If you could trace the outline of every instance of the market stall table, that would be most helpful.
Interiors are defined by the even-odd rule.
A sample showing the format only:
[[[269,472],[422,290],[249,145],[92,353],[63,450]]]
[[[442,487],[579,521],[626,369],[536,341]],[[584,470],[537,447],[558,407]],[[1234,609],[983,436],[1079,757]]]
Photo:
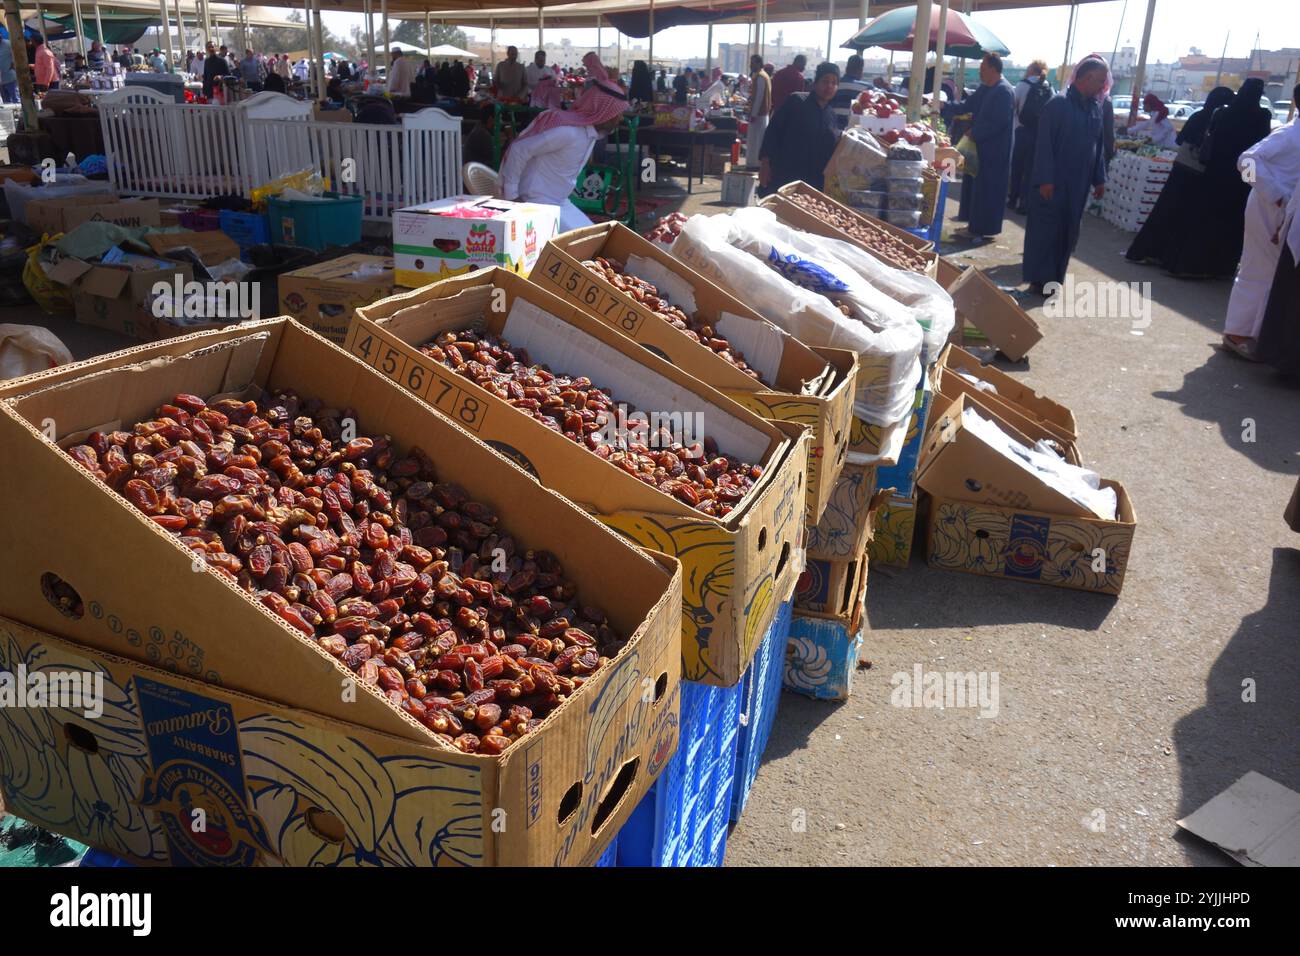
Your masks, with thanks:
[[[710,145],[730,147],[736,136],[735,130],[714,129],[710,130],[685,130],[662,127],[647,126],[637,130],[637,137],[640,143],[649,147],[652,153],[685,147],[687,154],[686,173],[688,194],[693,192],[693,178],[695,167],[695,156],[697,147],[706,147]],[[699,181],[703,182],[703,165],[701,162]]]

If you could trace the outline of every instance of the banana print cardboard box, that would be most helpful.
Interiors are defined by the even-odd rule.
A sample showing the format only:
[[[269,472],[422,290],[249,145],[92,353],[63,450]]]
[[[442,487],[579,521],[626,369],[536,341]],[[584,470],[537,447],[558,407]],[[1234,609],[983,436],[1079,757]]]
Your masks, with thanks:
[[[611,222],[565,232],[548,242],[529,280],[579,305],[587,314],[615,328],[694,377],[708,383],[763,418],[801,423],[812,430],[807,476],[808,524],[815,524],[823,514],[847,454],[858,356],[851,351],[806,346],[690,267],[620,223]],[[619,260],[631,274],[652,283],[667,301],[718,331],[769,384],[765,385],[664,320],[651,309],[581,264],[598,256]]]
[[[557,232],[560,207],[544,204],[511,202],[491,197],[460,195],[400,209],[394,213],[393,232],[396,285],[413,288],[447,277],[494,266],[500,266],[525,275],[532,269],[544,244]]]
[[[680,684],[673,681],[659,698],[642,686],[663,662],[675,668],[676,648],[666,639],[660,663],[645,641],[619,655],[602,684],[556,711],[527,746],[518,745],[497,758],[463,754],[234,691],[81,645],[0,617],[0,670],[19,705],[0,707],[0,786],[6,808],[23,819],[141,866],[417,867],[593,865],[672,754],[677,744]]]
[[[356,356],[399,383],[534,474],[543,485],[556,490],[637,544],[673,555],[683,563],[682,666],[684,678],[723,687],[738,684],[785,595],[791,593],[803,553],[808,429],[795,423],[763,419],[544,288],[499,268],[445,280],[362,308],[347,347]],[[642,481],[420,352],[419,347],[444,331],[480,327],[528,350],[531,360],[572,375],[584,375],[632,409],[659,416],[659,422],[716,439],[720,451],[761,467],[762,475],[728,515],[714,518]]]
[[[902,568],[906,568],[910,562],[917,522],[918,500],[915,493],[910,497],[889,494],[882,502],[874,521],[873,533],[867,546],[868,559],[873,563]]]
[[[877,468],[847,464],[833,491],[828,508],[817,525],[809,528],[807,549],[809,557],[830,560],[846,560],[862,554],[872,536],[875,513],[889,492],[877,490]]]
[[[7,559],[0,581],[0,613],[67,642],[68,647],[10,626],[0,670],[16,676],[19,663],[31,675],[75,653],[74,670],[101,672],[114,708],[74,732],[70,713],[0,706],[6,803],[12,810],[81,840],[142,860],[175,860],[174,852],[196,861],[553,863],[588,859],[643,795],[674,744],[680,659],[680,573],[675,560],[637,549],[466,432],[319,336],[286,318],[168,340],[49,370],[0,385],[0,497],[24,503],[0,524],[0,551]],[[157,405],[179,393],[244,396],[288,388],[357,413],[358,434],[390,435],[398,449],[427,448],[441,480],[460,484],[497,512],[521,548],[547,548],[556,554],[584,600],[603,608],[628,644],[526,738],[494,758],[449,748],[310,637],[283,621],[62,451],[57,442],[151,417]],[[163,849],[168,815],[174,830],[189,802],[224,820],[231,843]],[[472,832],[473,852],[447,859],[435,847],[443,830]],[[242,729],[213,737],[184,733],[206,714]],[[344,825],[322,824],[327,838],[306,835],[318,810],[334,814]],[[144,845],[109,838],[118,827],[150,836]],[[144,701],[140,675],[150,680],[156,707]],[[492,828],[495,811],[507,812],[506,831]],[[189,787],[187,753],[201,786]],[[260,785],[248,779],[257,760]],[[395,805],[404,792],[414,803]]]
[[[842,700],[849,696],[861,646],[868,570],[867,560],[863,559],[845,562],[809,562],[809,573],[801,580],[802,604],[798,592],[786,652],[783,686],[813,699]]]

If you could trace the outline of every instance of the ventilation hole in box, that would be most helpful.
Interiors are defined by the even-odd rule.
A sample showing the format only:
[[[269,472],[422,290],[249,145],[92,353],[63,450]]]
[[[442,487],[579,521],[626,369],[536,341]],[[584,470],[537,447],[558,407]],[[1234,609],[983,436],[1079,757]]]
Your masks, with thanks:
[[[982,483],[977,480],[972,478],[967,478],[964,483],[968,490],[978,493],[982,490]]]
[[[767,531],[766,526],[760,529],[758,538],[757,549],[760,552],[765,549],[767,537]]]
[[[561,801],[557,816],[558,823],[562,825],[572,813],[576,811],[580,803],[583,791],[583,784],[579,781],[573,784],[565,794]]]
[[[847,444],[843,444],[845,445],[840,446],[839,453],[837,457],[837,463],[841,463],[845,460],[847,453]]]
[[[640,760],[639,755],[623,765],[619,773],[600,802],[594,815],[590,830],[592,834],[596,833],[617,806],[636,778]]]
[[[804,472],[800,471],[798,474],[797,491],[801,491],[803,486],[804,476]]]
[[[977,529],[975,532],[975,536],[979,539],[983,540],[989,538],[990,534],[986,529]]]
[[[665,672],[660,674],[655,683],[654,694],[654,702],[657,704],[665,695],[668,684],[668,674]]]
[[[782,547],[781,553],[775,569],[774,577],[779,579],[781,574],[790,554],[791,546],[788,540]]]
[[[78,592],[69,584],[57,575],[51,572],[46,572],[41,575],[40,582],[42,593],[48,602],[62,614],[75,620],[81,618],[84,613],[84,605]]]
[[[841,444],[842,438],[842,431],[836,431],[834,435],[833,445],[838,446]]]
[[[65,723],[63,729],[65,738],[72,747],[88,754],[97,754],[99,749],[98,740],[91,731],[77,724]]]
[[[1076,552],[1082,552],[1085,550],[1085,546],[1082,542],[1072,541],[1066,545],[1069,550]]]
[[[345,829],[343,823],[333,812],[317,807],[311,807],[306,811],[304,818],[307,828],[320,839],[328,843],[338,845],[343,844],[345,837]]]

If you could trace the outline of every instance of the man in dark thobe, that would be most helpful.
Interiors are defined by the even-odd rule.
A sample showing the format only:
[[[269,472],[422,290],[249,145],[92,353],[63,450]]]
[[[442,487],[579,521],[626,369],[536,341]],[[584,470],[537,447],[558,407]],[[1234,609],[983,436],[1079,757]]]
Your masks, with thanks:
[[[1098,99],[1108,83],[1108,67],[1104,59],[1090,57],[1081,62],[1066,93],[1057,95],[1043,107],[1029,182],[1030,200],[1023,255],[1023,277],[1035,294],[1043,295],[1045,283],[1064,283],[1069,260],[1078,241],[1080,225],[1090,188],[1097,199],[1104,193],[1106,170],[1102,133],[1102,110]]]
[[[801,180],[820,190],[824,187],[824,170],[839,140],[840,132],[834,113],[830,106],[838,87],[839,71],[835,64],[826,62],[817,66],[812,90],[806,94],[792,94],[773,116],[762,141],[760,153],[760,185],[764,196],[791,182]]]
[[[1015,101],[1014,89],[1002,76],[1002,60],[998,55],[990,53],[985,56],[980,65],[980,80],[985,90],[968,135],[975,143],[978,154],[978,171],[971,188],[967,232],[969,238],[983,238],[995,236],[1001,232],[1010,179]]]

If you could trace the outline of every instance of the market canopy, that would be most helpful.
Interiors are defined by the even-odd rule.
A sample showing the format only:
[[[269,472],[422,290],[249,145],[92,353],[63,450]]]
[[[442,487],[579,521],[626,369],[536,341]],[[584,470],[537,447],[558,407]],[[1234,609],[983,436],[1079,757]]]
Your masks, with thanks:
[[[877,17],[841,46],[860,52],[868,47],[879,47],[896,51],[911,51],[916,34],[917,7],[911,6],[890,11]],[[949,9],[947,19],[944,48],[946,55],[977,58],[987,53],[1007,55],[1011,52],[1002,41],[973,17],[963,16],[960,12]],[[933,51],[937,49],[941,23],[941,11],[938,5],[932,5],[927,49]]]
[[[429,49],[428,54],[430,58],[474,59],[478,58],[477,55],[471,52],[457,47],[451,44],[442,44]]]

